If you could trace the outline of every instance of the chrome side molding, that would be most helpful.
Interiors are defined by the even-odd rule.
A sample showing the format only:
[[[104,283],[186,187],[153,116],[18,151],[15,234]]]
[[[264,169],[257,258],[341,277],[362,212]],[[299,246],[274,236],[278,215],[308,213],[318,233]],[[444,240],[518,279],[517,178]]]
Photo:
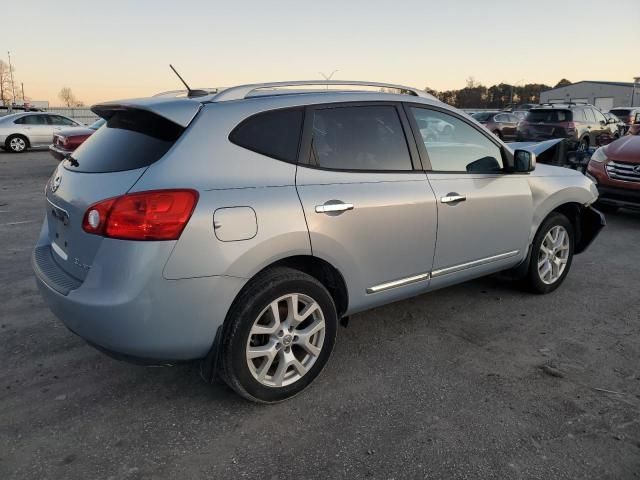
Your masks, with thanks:
[[[369,294],[377,293],[391,289],[426,280],[430,279],[430,273],[423,273],[420,274],[389,282],[370,287],[366,289],[366,293]]]
[[[479,266],[490,263],[496,261],[508,258],[515,256],[519,253],[519,250],[512,251],[500,254],[456,265],[440,269],[433,270],[431,276],[434,277],[440,276],[460,271],[469,268]]]

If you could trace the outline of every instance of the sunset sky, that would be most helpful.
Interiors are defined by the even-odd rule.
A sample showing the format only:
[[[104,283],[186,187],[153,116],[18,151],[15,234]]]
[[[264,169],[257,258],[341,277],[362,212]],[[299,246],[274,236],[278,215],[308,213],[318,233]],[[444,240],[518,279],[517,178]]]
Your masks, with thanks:
[[[104,100],[148,95],[182,87],[167,65],[172,62],[192,86],[209,87],[264,81],[320,78],[319,71],[339,70],[334,78],[382,81],[443,90],[462,87],[469,76],[486,85],[497,83],[556,83],[559,79],[631,81],[633,76],[640,76],[640,0],[619,0],[608,2],[566,0],[508,1],[499,0],[399,1],[263,1],[259,2],[167,1],[50,1],[22,0],[11,2],[10,19],[0,26],[0,57],[7,63],[7,50],[11,51],[17,85],[24,81],[25,95],[34,100],[48,100],[52,105],[60,104],[57,94],[64,85],[71,88],[77,98],[89,104]]]

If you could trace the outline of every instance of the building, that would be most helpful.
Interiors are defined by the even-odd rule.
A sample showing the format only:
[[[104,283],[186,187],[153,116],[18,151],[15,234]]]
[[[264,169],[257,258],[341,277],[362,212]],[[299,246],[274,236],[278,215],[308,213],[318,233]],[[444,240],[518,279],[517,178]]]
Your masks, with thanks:
[[[540,103],[553,103],[570,101],[590,103],[598,107],[605,112],[614,107],[629,106],[640,106],[640,83],[637,83],[634,89],[634,83],[630,82],[583,81],[566,86],[552,89],[541,93],[540,98]]]

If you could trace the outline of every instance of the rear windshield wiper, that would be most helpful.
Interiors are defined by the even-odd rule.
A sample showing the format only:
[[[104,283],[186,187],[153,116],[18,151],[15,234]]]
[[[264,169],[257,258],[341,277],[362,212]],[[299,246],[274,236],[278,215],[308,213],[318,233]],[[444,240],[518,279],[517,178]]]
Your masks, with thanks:
[[[79,167],[79,162],[71,155],[73,154],[67,154],[65,158],[65,160],[69,162],[69,164],[73,167]]]

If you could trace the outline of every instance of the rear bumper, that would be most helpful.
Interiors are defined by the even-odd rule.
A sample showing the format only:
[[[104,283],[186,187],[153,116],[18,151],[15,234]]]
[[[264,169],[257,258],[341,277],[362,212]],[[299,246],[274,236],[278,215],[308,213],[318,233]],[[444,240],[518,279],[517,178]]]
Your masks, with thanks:
[[[60,161],[64,160],[67,156],[68,155],[72,153],[72,151],[66,150],[57,146],[53,144],[49,146],[49,150],[52,156],[55,158]]]
[[[168,280],[162,277],[163,258],[172,245],[162,245],[154,252],[154,246],[165,242],[127,242],[105,239],[106,243],[119,241],[120,259],[116,261],[104,252],[114,245],[102,245],[87,278],[65,294],[53,284],[51,266],[41,266],[42,259],[34,252],[32,261],[39,289],[43,298],[51,310],[70,330],[101,350],[121,359],[142,363],[164,364],[203,358],[208,354],[213,344],[217,329],[222,323],[233,300],[246,281],[240,278],[223,276]],[[140,247],[146,247],[147,253]]]

